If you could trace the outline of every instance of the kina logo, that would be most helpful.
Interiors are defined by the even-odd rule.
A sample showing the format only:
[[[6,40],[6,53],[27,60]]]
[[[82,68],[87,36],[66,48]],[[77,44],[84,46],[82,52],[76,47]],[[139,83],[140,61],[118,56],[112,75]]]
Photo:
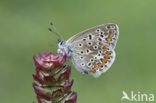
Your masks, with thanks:
[[[124,91],[122,91],[122,95],[124,96],[121,97],[121,101],[127,100],[130,101],[139,101],[137,102],[141,101],[152,102],[154,101],[154,94],[150,93],[146,94],[148,93],[142,93],[138,91],[138,92],[131,91],[130,94],[131,95],[127,95],[129,94]]]

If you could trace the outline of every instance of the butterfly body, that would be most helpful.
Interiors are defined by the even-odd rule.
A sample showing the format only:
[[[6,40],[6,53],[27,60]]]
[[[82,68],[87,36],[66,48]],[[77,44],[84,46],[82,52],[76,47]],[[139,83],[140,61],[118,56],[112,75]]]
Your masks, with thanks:
[[[118,26],[115,24],[104,24],[92,28],[77,34],[72,37],[66,41],[60,41],[58,44],[59,47],[58,52],[61,53],[66,53],[68,57],[69,58],[71,59],[76,69],[80,72],[84,74],[90,74],[96,77],[97,77],[108,70],[113,63],[115,59],[115,53],[114,48],[115,48],[119,33]]]

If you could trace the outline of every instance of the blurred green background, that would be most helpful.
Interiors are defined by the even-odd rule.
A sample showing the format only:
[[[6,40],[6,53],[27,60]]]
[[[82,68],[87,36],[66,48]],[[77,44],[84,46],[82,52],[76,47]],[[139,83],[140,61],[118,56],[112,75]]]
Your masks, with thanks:
[[[80,74],[73,66],[71,62],[67,63],[72,65],[72,77],[74,80],[74,84],[72,89],[78,93],[78,103],[121,103],[122,92],[124,89],[129,95],[131,91],[145,93],[151,93],[156,95],[156,32],[156,1],[152,0],[44,0],[0,0],[0,103],[31,103],[36,100],[32,85],[33,80],[31,75],[35,73],[35,67],[33,61],[33,54],[38,54],[43,51],[48,52],[52,51],[57,52],[57,37],[48,31],[49,22],[53,21],[55,25],[66,40],[75,34],[81,31],[94,26],[107,23],[115,23],[119,25],[120,33],[117,45],[115,50],[117,55],[114,63],[108,72],[105,73],[98,78],[93,78],[95,77]]]

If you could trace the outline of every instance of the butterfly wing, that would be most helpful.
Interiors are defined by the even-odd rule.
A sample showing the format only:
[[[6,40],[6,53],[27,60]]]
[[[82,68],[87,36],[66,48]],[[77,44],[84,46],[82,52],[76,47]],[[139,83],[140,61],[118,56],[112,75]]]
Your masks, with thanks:
[[[72,61],[76,68],[78,70],[82,73],[87,73],[91,74],[96,77],[97,76],[98,76],[102,73],[108,70],[114,61],[115,57],[115,53],[114,48],[115,48],[119,33],[118,26],[115,24],[102,24],[104,25],[97,26],[82,32],[75,35],[68,40],[67,41],[66,43],[70,45],[69,46],[71,50],[72,51],[71,56]]]

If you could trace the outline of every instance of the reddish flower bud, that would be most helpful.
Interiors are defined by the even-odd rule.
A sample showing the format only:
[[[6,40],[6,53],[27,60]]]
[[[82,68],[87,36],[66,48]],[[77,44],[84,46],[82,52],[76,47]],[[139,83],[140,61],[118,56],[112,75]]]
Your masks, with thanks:
[[[69,98],[67,98],[69,99],[64,102],[66,103],[77,103],[77,93],[75,92],[73,92]]]
[[[62,98],[64,95],[65,93],[61,90],[63,89],[58,89],[54,91],[53,90],[52,97],[53,101],[56,101]]]
[[[33,84],[33,85],[35,92],[37,95],[39,97],[48,101],[50,101],[51,97],[50,93],[47,93],[51,91],[47,91],[43,88],[34,83]]]
[[[71,91],[72,83],[73,85],[74,80],[71,81],[71,82],[68,80],[66,80],[64,84],[63,90],[65,90],[63,91],[67,93]]]
[[[70,67],[68,66],[66,67],[65,68],[58,78],[58,82],[64,82],[64,81],[69,79],[71,72]]]
[[[46,53],[42,52],[44,53],[40,53],[40,57],[38,58],[34,55],[33,57],[36,68],[36,73],[37,74],[33,75],[33,79],[34,79],[36,83],[33,83],[33,87],[35,92],[37,96],[38,103],[49,103],[49,101],[57,103],[61,102],[62,103],[76,103],[77,94],[76,93],[71,91],[72,83],[73,85],[73,80],[71,81],[69,80],[71,72],[70,67],[71,66],[65,66],[64,64],[66,60],[66,55],[62,54],[56,54],[49,52],[51,53]]]

